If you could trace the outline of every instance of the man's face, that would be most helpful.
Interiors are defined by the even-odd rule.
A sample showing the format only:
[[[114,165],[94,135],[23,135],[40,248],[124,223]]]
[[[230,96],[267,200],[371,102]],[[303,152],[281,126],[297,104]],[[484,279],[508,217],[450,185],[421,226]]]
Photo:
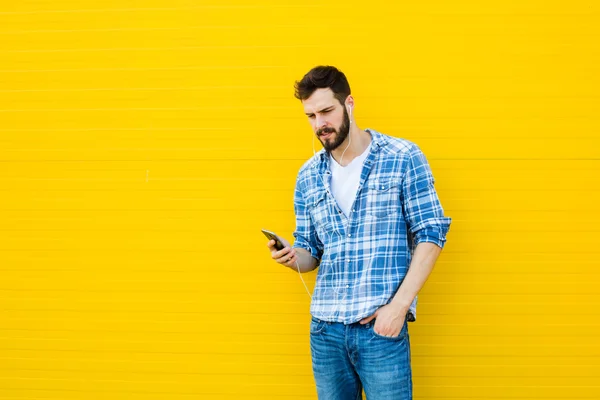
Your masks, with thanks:
[[[304,110],[309,119],[311,126],[317,137],[323,146],[329,153],[341,145],[347,137],[349,133],[350,122],[346,107],[342,106],[339,101],[335,98],[333,92],[328,88],[324,89],[318,89],[307,99],[303,101]]]

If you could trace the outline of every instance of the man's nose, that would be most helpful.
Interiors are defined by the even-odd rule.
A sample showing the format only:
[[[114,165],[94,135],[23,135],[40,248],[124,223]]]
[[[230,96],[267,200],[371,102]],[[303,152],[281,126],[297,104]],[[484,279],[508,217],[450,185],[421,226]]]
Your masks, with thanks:
[[[317,130],[321,129],[327,126],[327,122],[325,118],[321,116],[317,116],[316,119],[316,126]]]

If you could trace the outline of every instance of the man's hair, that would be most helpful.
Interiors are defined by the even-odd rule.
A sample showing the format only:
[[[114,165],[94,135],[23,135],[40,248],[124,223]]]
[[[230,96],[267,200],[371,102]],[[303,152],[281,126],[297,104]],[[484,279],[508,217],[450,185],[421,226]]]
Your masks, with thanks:
[[[335,97],[343,106],[346,99],[351,93],[350,87],[346,77],[343,72],[332,66],[316,66],[307,73],[304,76],[301,80],[295,82],[295,97],[300,100],[305,100],[311,96],[314,91],[320,88],[330,88],[334,94]]]

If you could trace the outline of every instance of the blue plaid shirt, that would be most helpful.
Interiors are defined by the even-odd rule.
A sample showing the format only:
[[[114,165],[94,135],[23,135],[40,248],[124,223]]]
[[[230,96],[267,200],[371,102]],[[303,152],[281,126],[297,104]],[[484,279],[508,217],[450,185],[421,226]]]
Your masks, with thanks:
[[[332,195],[330,184],[331,175],[328,155],[323,149],[304,164],[298,172],[294,196],[294,207],[296,222],[293,247],[306,249],[320,263],[310,309],[311,314],[318,319],[347,323],[353,323],[373,314],[377,309],[391,301],[407,273],[414,249],[420,242],[431,242],[443,248],[452,219],[445,217],[434,186],[434,179],[426,158],[417,145],[406,140],[386,135],[371,129],[366,129],[372,136],[371,149],[363,165],[358,189],[349,217],[343,213]],[[417,296],[412,302],[407,319],[412,322],[416,317]]]

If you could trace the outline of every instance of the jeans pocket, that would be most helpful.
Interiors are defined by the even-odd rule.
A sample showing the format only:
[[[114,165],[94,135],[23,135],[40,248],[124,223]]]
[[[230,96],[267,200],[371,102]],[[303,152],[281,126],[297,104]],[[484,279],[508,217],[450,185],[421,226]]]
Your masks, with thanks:
[[[319,334],[323,332],[327,323],[326,321],[320,320],[314,317],[311,317],[310,330],[310,334]]]
[[[379,334],[375,331],[374,324],[374,322],[371,328],[371,331],[374,337],[377,338],[390,341],[399,341],[404,340],[407,336],[407,323],[405,322],[398,336],[392,337],[382,336],[384,335]]]

